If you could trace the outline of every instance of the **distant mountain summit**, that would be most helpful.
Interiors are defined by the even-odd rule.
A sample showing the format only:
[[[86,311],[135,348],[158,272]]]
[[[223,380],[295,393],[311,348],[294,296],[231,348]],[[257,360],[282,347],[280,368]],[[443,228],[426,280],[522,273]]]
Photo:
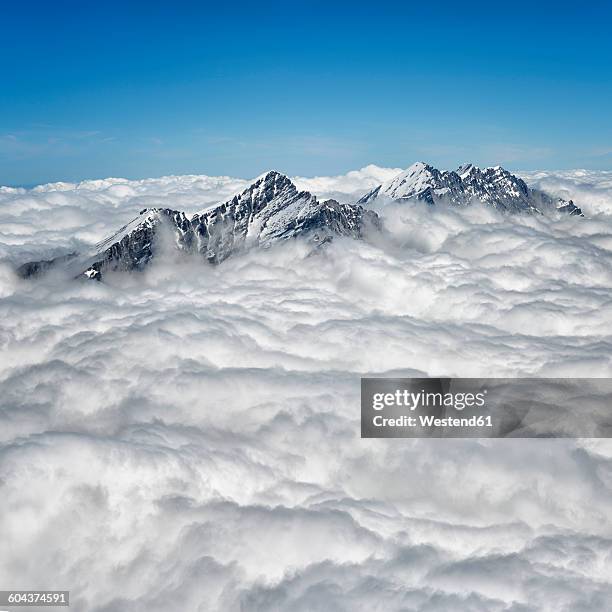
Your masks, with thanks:
[[[476,202],[481,202],[503,212],[520,213],[518,212],[537,213],[553,210],[572,215],[582,215],[582,211],[573,202],[550,196],[541,191],[529,188],[525,182],[500,166],[481,169],[472,164],[461,165],[456,171],[441,171],[430,165],[422,162],[417,162],[390,180],[374,188],[358,201],[357,205],[370,205],[377,201],[421,201],[431,205],[445,203],[455,206],[466,206]]]
[[[208,262],[219,263],[237,252],[253,247],[267,247],[276,242],[302,236],[318,245],[328,242],[335,236],[362,238],[368,227],[380,228],[381,224],[377,214],[358,205],[341,204],[334,200],[321,201],[308,192],[298,190],[288,177],[276,171],[270,171],[256,180],[251,186],[224,203],[210,207],[188,219],[185,213],[167,208],[146,209],[116,233],[95,246],[91,253],[81,254],[75,253],[52,260],[26,263],[17,270],[23,278],[40,274],[59,264],[67,266],[72,273],[99,280],[106,271],[131,271],[144,269],[157,254],[167,252],[168,248],[182,252],[199,254]]]

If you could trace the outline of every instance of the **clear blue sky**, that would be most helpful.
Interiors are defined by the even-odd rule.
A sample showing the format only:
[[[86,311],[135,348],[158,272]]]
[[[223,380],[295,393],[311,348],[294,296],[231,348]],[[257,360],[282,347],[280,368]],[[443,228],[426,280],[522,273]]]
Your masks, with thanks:
[[[112,176],[141,177],[175,173],[225,174],[251,177],[273,166],[290,174],[336,174],[371,163],[403,167],[421,159],[449,168],[468,160],[484,165],[501,163],[515,169],[588,167],[612,169],[612,10],[610,2],[473,1],[405,2],[369,1],[201,2],[27,1],[2,2],[0,46],[0,184],[20,184]]]

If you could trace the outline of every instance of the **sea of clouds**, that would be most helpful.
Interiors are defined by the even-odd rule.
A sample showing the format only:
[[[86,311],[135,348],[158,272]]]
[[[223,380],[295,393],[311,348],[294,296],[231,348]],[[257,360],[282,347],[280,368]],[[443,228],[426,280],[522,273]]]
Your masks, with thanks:
[[[298,241],[232,258],[217,267],[194,261],[160,260],[143,274],[106,276],[104,283],[70,281],[54,275],[29,283],[14,276],[17,263],[94,244],[151,205],[195,212],[244,188],[250,181],[226,177],[185,176],[131,181],[119,179],[41,186],[31,190],[0,188],[0,588],[70,589],[72,610],[103,612],[325,610],[513,611],[605,611],[612,607],[612,444],[605,440],[360,440],[359,377],[364,375],[539,376],[612,376],[612,173],[576,172],[523,174],[530,183],[575,200],[587,218],[505,217],[477,205],[465,210],[408,205],[385,208],[386,238],[365,243],[340,239],[314,255]],[[296,178],[299,188],[349,201],[398,171],[371,166],[341,177]]]

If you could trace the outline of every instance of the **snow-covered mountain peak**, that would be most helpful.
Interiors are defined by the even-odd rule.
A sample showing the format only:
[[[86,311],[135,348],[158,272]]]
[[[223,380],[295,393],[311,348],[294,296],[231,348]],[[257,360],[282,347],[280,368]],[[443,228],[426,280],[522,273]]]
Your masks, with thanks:
[[[398,200],[419,199],[434,204],[437,199],[444,196],[448,196],[453,199],[453,190],[460,181],[460,177],[454,172],[441,171],[429,164],[422,162],[417,162],[390,180],[382,184],[371,191],[358,202],[358,204],[365,204],[378,198],[390,200]]]
[[[254,182],[248,187],[246,191],[253,189],[260,189],[265,186],[269,187],[271,186],[280,189],[290,186],[294,186],[291,180],[284,174],[275,170],[270,170],[256,178]]]
[[[418,162],[388,181],[374,188],[359,200],[357,204],[368,205],[376,201],[421,201],[431,205],[443,202],[455,206],[465,206],[479,202],[505,212],[535,212],[540,213],[546,210],[556,210],[574,215],[582,215],[581,210],[570,201],[557,200],[540,191],[529,188],[524,181],[499,165],[482,169],[470,163],[463,164],[455,171],[441,171],[430,165],[423,162]]]
[[[257,212],[273,203],[282,205],[295,198],[296,196],[311,199],[315,197],[307,192],[298,192],[297,188],[287,176],[275,170],[271,170],[257,178],[251,185],[235,196],[229,201],[224,206],[244,207],[248,208],[251,212]]]
[[[413,174],[417,174],[426,171],[430,171],[434,169],[434,167],[426,162],[419,161],[414,163],[406,169],[405,173]]]
[[[417,162],[396,176],[382,184],[381,188],[381,192],[388,195],[393,194],[399,197],[401,193],[413,190],[417,184],[425,184],[431,177],[431,167],[421,162]]]
[[[425,180],[436,172],[436,169],[432,166],[423,162],[416,162],[384,184],[386,186],[396,185],[401,182],[406,183],[412,183],[420,179]]]

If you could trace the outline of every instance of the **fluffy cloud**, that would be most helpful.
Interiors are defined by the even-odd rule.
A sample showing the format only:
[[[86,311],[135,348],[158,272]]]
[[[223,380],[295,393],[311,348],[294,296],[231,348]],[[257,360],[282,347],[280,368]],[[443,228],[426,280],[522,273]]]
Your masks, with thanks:
[[[612,190],[612,172],[606,171],[573,170],[562,172],[550,172],[542,171],[521,173],[522,178],[532,185],[559,197],[571,199],[584,203],[584,211],[591,215],[602,213],[610,214],[612,210],[611,194]]]
[[[605,440],[360,440],[359,435],[359,376],[367,374],[610,376],[612,369],[612,190],[605,175],[591,175],[586,183],[547,174],[549,189],[566,189],[589,214],[588,219],[506,218],[477,207],[462,211],[407,205],[385,209],[389,235],[376,245],[338,240],[313,257],[299,241],[232,259],[215,268],[197,261],[159,262],[142,275],[108,276],[105,283],[70,282],[57,276],[30,283],[15,278],[11,265],[28,255],[97,241],[146,206],[161,204],[194,211],[244,186],[237,178],[180,177],[142,181],[109,180],[26,191],[4,189],[0,196],[0,239],[5,260],[0,266],[0,422],[0,540],[3,544],[0,571],[7,588],[70,588],[74,609],[95,611],[258,610],[607,610],[612,599],[609,571],[612,537],[612,446]],[[348,177],[313,178],[319,189],[350,194],[372,179],[360,175],[354,184]],[[602,197],[590,207],[589,193]]]
[[[315,177],[309,178],[297,177],[293,179],[298,188],[306,190],[323,198],[332,198],[342,202],[353,202],[374,187],[392,178],[403,170],[399,168],[384,168],[371,164],[361,169],[348,172],[347,174],[329,177]]]

